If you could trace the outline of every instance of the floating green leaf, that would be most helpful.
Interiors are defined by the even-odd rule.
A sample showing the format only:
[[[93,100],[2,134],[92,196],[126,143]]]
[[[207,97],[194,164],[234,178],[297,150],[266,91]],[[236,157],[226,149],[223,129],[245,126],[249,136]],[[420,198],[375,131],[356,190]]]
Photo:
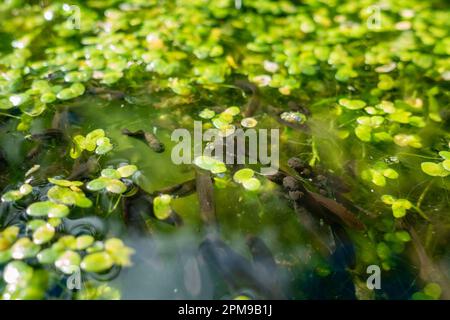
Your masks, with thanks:
[[[127,188],[125,184],[119,180],[112,179],[107,183],[106,188],[109,192],[117,194],[120,194],[126,191]]]
[[[442,290],[439,284],[435,283],[428,283],[425,287],[423,291],[424,291],[424,293],[436,300],[440,298],[442,291]]]
[[[252,128],[256,126],[257,124],[257,120],[253,118],[249,117],[241,120],[241,125],[244,127],[248,128]]]
[[[117,179],[121,178],[121,174],[116,170],[111,168],[106,168],[108,169],[103,169],[101,172],[101,176],[104,177],[113,179]]]
[[[19,188],[19,190],[12,190],[5,193],[1,198],[2,202],[8,202],[17,201],[21,199],[32,192],[32,186],[26,183]]]
[[[134,250],[125,246],[122,240],[116,238],[112,238],[105,241],[105,249],[110,255],[113,259],[115,264],[122,266],[130,266],[131,264],[130,257],[134,252]]]
[[[204,119],[211,119],[215,116],[215,112],[214,111],[207,108],[203,109],[200,113],[199,116]]]
[[[60,255],[54,263],[56,267],[57,268],[61,271],[66,274],[71,274],[79,270],[78,268],[80,264],[81,259],[79,254],[76,252],[69,250],[66,251]]]
[[[26,238],[19,238],[14,244],[11,248],[11,254],[14,259],[21,259],[30,258],[36,256],[40,249],[40,247],[32,242],[30,239]]]
[[[126,178],[131,176],[139,169],[134,165],[124,165],[126,166],[119,167],[117,170],[120,175],[122,178]]]
[[[52,178],[48,178],[48,181],[53,184],[64,187],[78,187],[83,185],[83,182],[79,181],[72,181],[60,179]]]
[[[442,163],[424,162],[422,164],[421,162],[421,167],[422,171],[431,176],[445,177],[449,175],[450,171],[445,168]]]
[[[224,163],[219,160],[216,159],[208,156],[200,156],[194,159],[194,164],[201,168],[205,170],[210,171],[215,174],[226,172],[226,167]]]
[[[84,257],[81,263],[81,268],[86,271],[89,272],[96,272],[96,273],[105,271],[109,269],[113,266],[114,262],[111,256],[107,252],[103,251],[102,252],[98,252],[90,254]]]
[[[83,236],[78,236],[76,239],[76,249],[78,250],[82,250],[87,248],[93,244],[95,239],[90,235],[81,235]]]
[[[351,110],[356,110],[363,109],[366,105],[366,103],[364,101],[360,100],[355,100],[343,98],[339,100],[339,104],[344,107]]]
[[[254,176],[254,172],[253,170],[248,168],[243,168],[245,169],[238,170],[233,176],[233,178],[236,182],[241,183],[247,180],[248,180]]]
[[[25,285],[29,281],[30,281],[33,275],[33,268],[29,266],[25,263],[21,261],[12,261],[5,267],[3,275],[4,281],[9,284],[17,285],[21,285],[21,286]]]
[[[260,181],[258,179],[254,178],[250,178],[250,179],[243,181],[242,184],[246,190],[255,191],[259,189],[261,185]]]
[[[45,201],[41,202],[36,202],[32,204],[28,207],[26,211],[28,215],[36,217],[47,216],[51,218],[59,218],[67,216],[69,213],[69,208],[65,205],[61,204],[57,204],[53,202],[49,201]]]
[[[61,255],[62,251],[59,251],[53,248],[48,248],[41,251],[37,254],[37,258],[40,263],[45,265],[48,264],[54,264],[58,257]]]
[[[86,187],[90,190],[93,191],[99,191],[105,188],[108,184],[110,180],[109,178],[104,177],[100,177],[89,182]]]
[[[75,205],[80,207],[87,208],[92,206],[92,201],[86,197],[84,193],[80,190],[75,191],[70,188],[61,187],[57,185],[49,189],[47,193],[48,198],[52,201],[58,203],[69,205]]]
[[[170,204],[172,199],[170,195],[164,194],[154,198],[153,203],[153,207],[155,216],[159,219],[162,220],[166,219],[170,216],[171,212],[171,209]]]
[[[40,245],[48,242],[52,239],[55,234],[55,228],[51,225],[47,223],[39,227],[34,231],[33,236],[33,242],[38,245]]]

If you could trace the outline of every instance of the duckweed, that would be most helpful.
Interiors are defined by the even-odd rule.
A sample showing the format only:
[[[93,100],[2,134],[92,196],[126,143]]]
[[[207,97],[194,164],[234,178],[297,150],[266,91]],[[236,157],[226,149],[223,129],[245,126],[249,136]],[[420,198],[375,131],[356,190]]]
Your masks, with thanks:
[[[154,213],[157,218],[162,220],[166,219],[170,216],[171,212],[171,209],[170,204],[172,199],[170,195],[164,194],[159,196],[155,197],[153,204]]]

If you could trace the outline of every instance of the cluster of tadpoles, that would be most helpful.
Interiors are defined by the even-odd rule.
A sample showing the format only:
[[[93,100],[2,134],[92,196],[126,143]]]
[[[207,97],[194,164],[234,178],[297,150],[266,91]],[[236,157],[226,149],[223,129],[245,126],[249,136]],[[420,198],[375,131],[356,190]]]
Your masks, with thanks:
[[[123,198],[122,205],[124,221],[132,229],[140,233],[149,233],[144,219],[149,216],[156,219],[153,210],[153,199],[162,194],[169,194],[174,198],[185,197],[196,192],[198,197],[200,216],[207,231],[205,238],[200,245],[198,258],[222,277],[233,292],[238,292],[242,289],[250,289],[263,298],[281,299],[285,297],[278,277],[277,264],[269,249],[259,237],[247,235],[247,243],[252,259],[245,258],[221,240],[215,209],[213,180],[210,172],[196,168],[196,175],[194,179],[150,193],[136,186],[134,192]],[[310,236],[312,245],[324,256],[332,254],[341,246],[346,247],[346,267],[353,268],[355,261],[353,246],[346,230],[365,231],[365,226],[358,217],[345,207],[357,208],[342,194],[349,191],[349,187],[336,176],[312,167],[298,158],[290,158],[287,164],[296,174],[291,174],[281,169],[275,174],[266,178],[279,186],[292,205],[304,228]],[[70,141],[68,134],[70,112],[66,108],[56,112],[52,122],[52,127],[44,132],[30,135],[30,140],[35,141],[35,145],[28,153],[26,158],[31,161],[42,151],[42,147],[49,143]],[[413,227],[406,222],[405,228],[409,228],[423,274],[422,278],[434,280],[442,284],[446,278],[441,275],[426,253]],[[247,118],[251,116],[262,106],[262,100],[257,86],[247,81],[237,81],[236,86],[245,92],[251,94],[244,113]],[[78,158],[67,179],[71,180],[86,178],[99,167],[95,157],[90,157],[85,162]],[[153,133],[142,130],[133,132],[124,128],[121,133],[144,142],[155,152],[162,153],[166,149]],[[267,104],[264,109],[281,124],[300,131],[308,133],[308,127],[304,124],[291,123],[280,117],[281,111]],[[102,95],[109,99],[124,99],[124,94],[119,91],[107,91],[100,89],[93,90],[89,93]],[[175,226],[182,226],[183,220],[173,209],[170,216],[163,221]],[[329,238],[330,231],[334,240],[332,245],[323,239]],[[442,286],[444,295],[448,295],[450,291],[447,285]],[[296,109],[300,107],[292,101],[288,107]],[[307,187],[306,181],[315,191]],[[309,113],[307,109],[301,109],[305,113]]]

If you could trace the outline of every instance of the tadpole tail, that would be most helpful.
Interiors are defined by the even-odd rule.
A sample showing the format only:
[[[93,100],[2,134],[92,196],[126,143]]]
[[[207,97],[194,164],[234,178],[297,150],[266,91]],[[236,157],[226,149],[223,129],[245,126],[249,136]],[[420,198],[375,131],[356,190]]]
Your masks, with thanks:
[[[345,228],[338,224],[334,224],[330,226],[331,228],[335,243],[335,247],[332,256],[333,264],[344,271],[348,268],[352,269],[355,268],[356,263],[356,259],[355,248],[353,242],[350,238]]]
[[[281,287],[281,280],[279,276],[279,270],[273,254],[261,238],[255,236],[249,235],[247,238],[247,245],[249,249],[253,259],[253,267],[255,270],[257,276],[261,278],[261,281],[266,282],[267,287],[271,290],[267,290],[263,293],[270,298],[275,299],[284,299],[285,297]]]
[[[172,196],[173,197],[185,197],[190,195],[196,192],[196,179],[192,179],[169,187],[167,187],[152,193],[153,196],[157,196],[159,194],[168,194]]]
[[[200,215],[202,220],[207,227],[217,227],[216,222],[217,222],[215,209],[214,194],[214,189],[212,179],[210,173],[200,169],[196,169],[196,187],[199,203],[200,211]]]
[[[252,289],[266,298],[275,299],[281,299],[280,293],[272,285],[272,281],[267,277],[273,277],[273,274],[267,276],[262,270],[255,268],[254,264],[231,248],[216,236],[210,234],[199,246],[200,255],[205,263],[209,266],[210,270],[219,276],[229,286],[232,291],[238,291],[242,289]]]
[[[240,79],[242,80],[237,80],[235,81],[235,85],[243,90],[243,91],[251,94],[251,96],[247,104],[246,108],[244,112],[245,117],[249,117],[253,116],[260,107],[261,105],[261,100],[258,87],[254,84],[248,81],[249,80]]]

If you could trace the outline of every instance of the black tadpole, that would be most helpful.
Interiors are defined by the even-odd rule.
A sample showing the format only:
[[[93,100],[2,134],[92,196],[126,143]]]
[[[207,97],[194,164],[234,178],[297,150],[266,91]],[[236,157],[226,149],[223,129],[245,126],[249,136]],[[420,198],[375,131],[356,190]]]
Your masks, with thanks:
[[[253,116],[260,107],[261,103],[258,87],[254,84],[246,80],[237,80],[234,84],[243,90],[252,94],[244,112],[245,117],[249,117]]]
[[[122,130],[122,134],[144,141],[145,141],[154,152],[160,153],[164,152],[165,148],[164,144],[159,141],[157,137],[153,134],[149,132],[141,130],[140,130],[133,132],[125,128],[125,129]]]
[[[288,174],[280,169],[274,176],[268,176],[268,179],[284,188],[288,193],[291,198],[294,197],[296,201],[300,202],[302,206],[312,213],[320,218],[323,218],[328,224],[339,223],[351,228],[358,230],[364,230],[365,226],[354,214],[341,204],[334,200],[335,199],[328,198],[320,194],[307,190],[301,181],[295,177]],[[299,191],[300,193],[294,192]]]
[[[200,209],[200,214],[203,221],[207,226],[212,226],[216,224],[215,206],[214,199],[214,189],[212,179],[210,173],[202,170],[196,170],[196,188],[198,196]]]
[[[191,179],[179,184],[162,189],[157,191],[152,194],[154,196],[161,194],[169,194],[173,197],[184,197],[190,195],[196,191],[196,179]]]
[[[81,162],[78,158],[75,162],[73,166],[72,171],[68,177],[66,178],[69,180],[75,180],[85,178],[89,176],[97,169],[98,169],[98,161],[95,157],[91,157],[85,162]]]
[[[273,299],[282,299],[284,296],[278,283],[276,262],[273,259],[269,250],[261,240],[251,240],[247,243],[252,254],[253,260],[249,260],[237,252],[218,237],[210,234],[199,246],[200,255],[207,265],[219,275],[233,291],[237,291],[243,288],[250,288],[261,294],[266,298]]]
[[[124,92],[117,90],[113,90],[105,88],[97,87],[89,87],[87,91],[88,93],[105,98],[109,100],[117,100],[124,99],[126,95],[125,94]]]

